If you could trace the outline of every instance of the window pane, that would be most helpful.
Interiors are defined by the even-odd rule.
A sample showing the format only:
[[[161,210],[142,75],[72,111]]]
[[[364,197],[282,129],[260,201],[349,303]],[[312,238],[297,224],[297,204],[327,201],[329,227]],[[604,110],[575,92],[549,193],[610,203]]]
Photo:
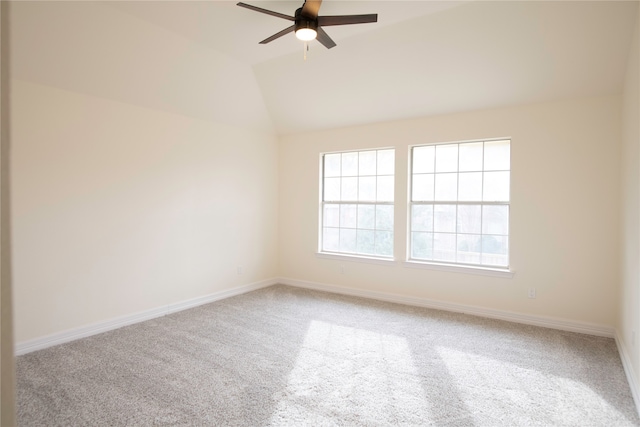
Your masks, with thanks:
[[[357,211],[358,209],[357,227],[360,229],[366,229],[373,230],[375,227],[375,205],[358,205]]]
[[[411,231],[433,231],[433,205],[413,205],[412,208]]]
[[[457,235],[457,262],[471,264],[480,264],[481,256],[481,235]]]
[[[484,149],[484,170],[510,170],[510,141],[506,140],[507,141],[495,141],[485,142]]]
[[[341,197],[341,201],[357,201],[357,194],[358,188],[357,186],[358,182],[358,178],[354,177],[352,178],[342,178]]]
[[[416,259],[422,259],[427,260],[432,259],[433,253],[433,233],[417,232],[411,232],[411,258]]]
[[[394,174],[395,166],[395,149],[372,150],[327,154],[323,156],[322,173],[322,223],[320,232],[321,250],[342,253],[385,256],[393,256],[394,205],[393,207],[395,184]]]
[[[435,174],[435,200],[440,201],[455,201],[457,198],[457,184],[458,174],[454,173],[447,173],[443,174]]]
[[[323,242],[322,249],[328,251],[339,251],[339,228],[323,228]]]
[[[413,175],[412,190],[412,201],[434,201],[434,174],[422,174],[420,175]]]
[[[359,153],[359,176],[368,175],[376,175],[376,151],[366,151]]]
[[[503,266],[508,266],[508,236],[482,236],[482,259],[481,263],[484,265]]]
[[[388,202],[392,202],[394,199],[394,176],[378,176],[377,179],[377,188],[376,201]]]
[[[449,143],[412,148],[411,197],[409,256],[413,259],[429,260],[470,265],[508,266],[510,178],[510,140],[501,141]]]
[[[328,154],[324,156],[324,177],[335,177],[340,176],[341,160],[341,154]]]
[[[357,222],[357,205],[353,204],[345,204],[340,206],[340,227],[345,228],[343,227],[350,228],[356,228]]]
[[[413,147],[413,160],[412,173],[433,173],[435,170],[435,146],[426,146],[422,147]]]
[[[342,176],[357,176],[358,172],[358,152],[352,152],[350,153],[342,153],[342,171],[341,169]]]
[[[390,231],[375,231],[375,252],[377,255],[388,256],[393,256],[393,233]]]
[[[335,204],[324,204],[323,221],[323,225],[330,227],[339,227],[340,223],[339,224],[340,216],[340,206]]]
[[[340,195],[341,193],[340,187],[341,183],[341,178],[325,178],[324,183],[324,201],[340,201],[341,199]]]
[[[434,205],[434,231],[439,232],[450,232],[455,233],[456,229],[456,205]]]
[[[476,234],[481,234],[481,205],[459,205],[457,211],[457,233]]]
[[[358,198],[359,201],[375,201],[376,197],[376,177],[374,176],[372,177],[362,177],[358,178],[359,183]]]
[[[482,171],[483,165],[483,145],[482,141],[477,143],[467,143],[459,145],[459,171]]]
[[[393,175],[395,168],[395,151],[392,149],[388,150],[381,150],[377,151],[377,175]]]
[[[440,261],[456,261],[456,234],[448,234],[434,233],[433,250],[433,259]]]
[[[340,228],[340,252],[350,252],[352,253],[356,251],[356,229],[346,229]]]
[[[393,205],[376,205],[376,213],[375,226],[376,230],[386,230],[393,231],[394,216]]]
[[[485,201],[509,201],[509,180],[510,172],[484,172],[483,199]]]
[[[472,172],[470,173],[460,173],[459,178],[459,182],[458,201],[482,201],[482,172]]]
[[[440,145],[436,146],[436,172],[457,172],[458,168],[458,144],[449,144],[447,145]]]
[[[356,248],[358,253],[369,254],[375,254],[375,232],[371,230],[357,230],[357,246]]]
[[[508,206],[483,206],[482,231],[483,234],[487,234],[508,235],[509,225],[509,213]]]

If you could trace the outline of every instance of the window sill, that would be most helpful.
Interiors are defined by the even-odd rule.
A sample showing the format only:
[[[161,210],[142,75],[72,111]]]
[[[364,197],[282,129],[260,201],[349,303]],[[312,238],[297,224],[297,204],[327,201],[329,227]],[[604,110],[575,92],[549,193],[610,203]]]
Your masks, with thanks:
[[[514,271],[508,269],[490,268],[471,266],[455,265],[434,263],[414,261],[404,261],[404,266],[409,268],[426,269],[452,272],[488,276],[495,277],[508,278],[510,279],[514,277],[515,273]]]
[[[389,258],[384,258],[368,257],[359,255],[341,254],[335,253],[317,252],[316,255],[317,258],[337,260],[344,261],[365,263],[383,265],[396,265],[397,263],[395,259]]]

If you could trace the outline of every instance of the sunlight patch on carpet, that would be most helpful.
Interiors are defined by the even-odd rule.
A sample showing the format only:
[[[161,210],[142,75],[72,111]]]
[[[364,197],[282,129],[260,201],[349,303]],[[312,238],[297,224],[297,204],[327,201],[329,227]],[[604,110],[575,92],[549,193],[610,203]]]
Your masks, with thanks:
[[[285,424],[294,426],[297,420],[308,425],[331,423],[337,418],[344,422],[394,424],[418,424],[430,416],[425,405],[425,397],[406,338],[356,328],[337,325],[321,321],[311,321],[295,364],[288,377],[287,386],[273,398],[279,401],[271,418],[271,425]]]
[[[504,424],[506,414],[519,413],[519,424],[565,425],[569,420],[588,419],[592,425],[606,425],[613,419],[628,421],[624,415],[592,389],[589,385],[576,380],[551,373],[553,369],[540,371],[497,359],[444,347],[437,347],[436,350],[446,365],[450,374],[454,379],[460,396],[477,420],[493,419],[499,424]]]

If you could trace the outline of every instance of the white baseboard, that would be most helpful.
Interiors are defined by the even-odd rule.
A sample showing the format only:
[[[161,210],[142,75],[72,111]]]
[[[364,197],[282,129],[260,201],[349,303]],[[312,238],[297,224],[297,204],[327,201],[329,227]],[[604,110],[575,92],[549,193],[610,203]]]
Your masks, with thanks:
[[[351,288],[282,277],[277,282],[286,285],[366,298],[402,304],[462,313],[484,317],[531,325],[592,335],[615,338],[615,329],[607,326],[556,318],[523,314],[512,312],[440,301],[414,297],[405,296],[382,292]]]
[[[188,309],[220,300],[228,298],[249,292],[270,286],[279,283],[277,279],[267,279],[261,281],[252,283],[222,291],[173,304],[169,304],[167,308],[167,314],[169,314]]]
[[[344,287],[289,278],[281,277],[257,282],[222,291],[196,298],[97,323],[22,342],[16,344],[16,354],[19,355],[93,335],[191,308],[280,283],[286,285],[341,294],[361,297],[396,303],[456,312],[538,326],[612,338],[616,336],[614,329],[606,326],[555,318],[520,314],[512,312],[489,309],[481,307],[465,305],[367,290]]]
[[[616,330],[615,339],[618,350],[625,373],[637,411],[640,417],[640,389],[631,360],[631,357],[623,340],[618,330]]]
[[[15,344],[15,355],[21,355],[53,346],[98,334],[125,326],[149,320],[198,306],[245,293],[276,284],[279,281],[273,278],[214,293],[200,297],[151,309],[145,311],[76,328],[22,342]]]

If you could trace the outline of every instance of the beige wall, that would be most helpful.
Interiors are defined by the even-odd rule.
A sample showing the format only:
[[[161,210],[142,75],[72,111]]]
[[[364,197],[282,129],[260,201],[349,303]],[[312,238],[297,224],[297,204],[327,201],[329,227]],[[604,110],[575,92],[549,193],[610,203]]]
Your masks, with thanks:
[[[622,191],[621,228],[622,243],[621,266],[621,291],[619,305],[619,330],[623,345],[626,349],[631,359],[636,379],[640,384],[640,355],[638,351],[638,343],[640,328],[640,208],[639,204],[640,196],[640,110],[639,106],[640,92],[640,57],[640,10],[630,50],[622,100],[623,107],[622,124],[622,176],[621,187]]]
[[[273,136],[22,81],[14,79],[12,90],[12,197],[16,342],[22,341],[174,303],[276,276],[277,257],[277,141]],[[236,266],[244,266],[244,275],[237,275]]]
[[[176,303],[276,276],[277,272],[277,142],[252,69],[220,52],[119,10],[106,2],[14,2],[11,9],[12,89],[12,188],[15,335],[16,343]],[[237,275],[237,266],[243,267],[243,275]]]
[[[547,316],[614,327],[616,322],[618,298],[620,123],[620,97],[606,97],[418,119],[285,137],[280,145],[280,274],[285,277],[333,285],[541,316]],[[319,157],[321,152],[379,147],[396,147],[396,222],[395,253],[399,261],[405,260],[407,203],[407,168],[408,146],[412,144],[503,137],[512,137],[511,263],[516,277],[510,279],[428,270],[408,269],[400,263],[390,266],[316,258],[318,242]],[[527,290],[530,286],[537,289],[537,299],[527,299]]]

